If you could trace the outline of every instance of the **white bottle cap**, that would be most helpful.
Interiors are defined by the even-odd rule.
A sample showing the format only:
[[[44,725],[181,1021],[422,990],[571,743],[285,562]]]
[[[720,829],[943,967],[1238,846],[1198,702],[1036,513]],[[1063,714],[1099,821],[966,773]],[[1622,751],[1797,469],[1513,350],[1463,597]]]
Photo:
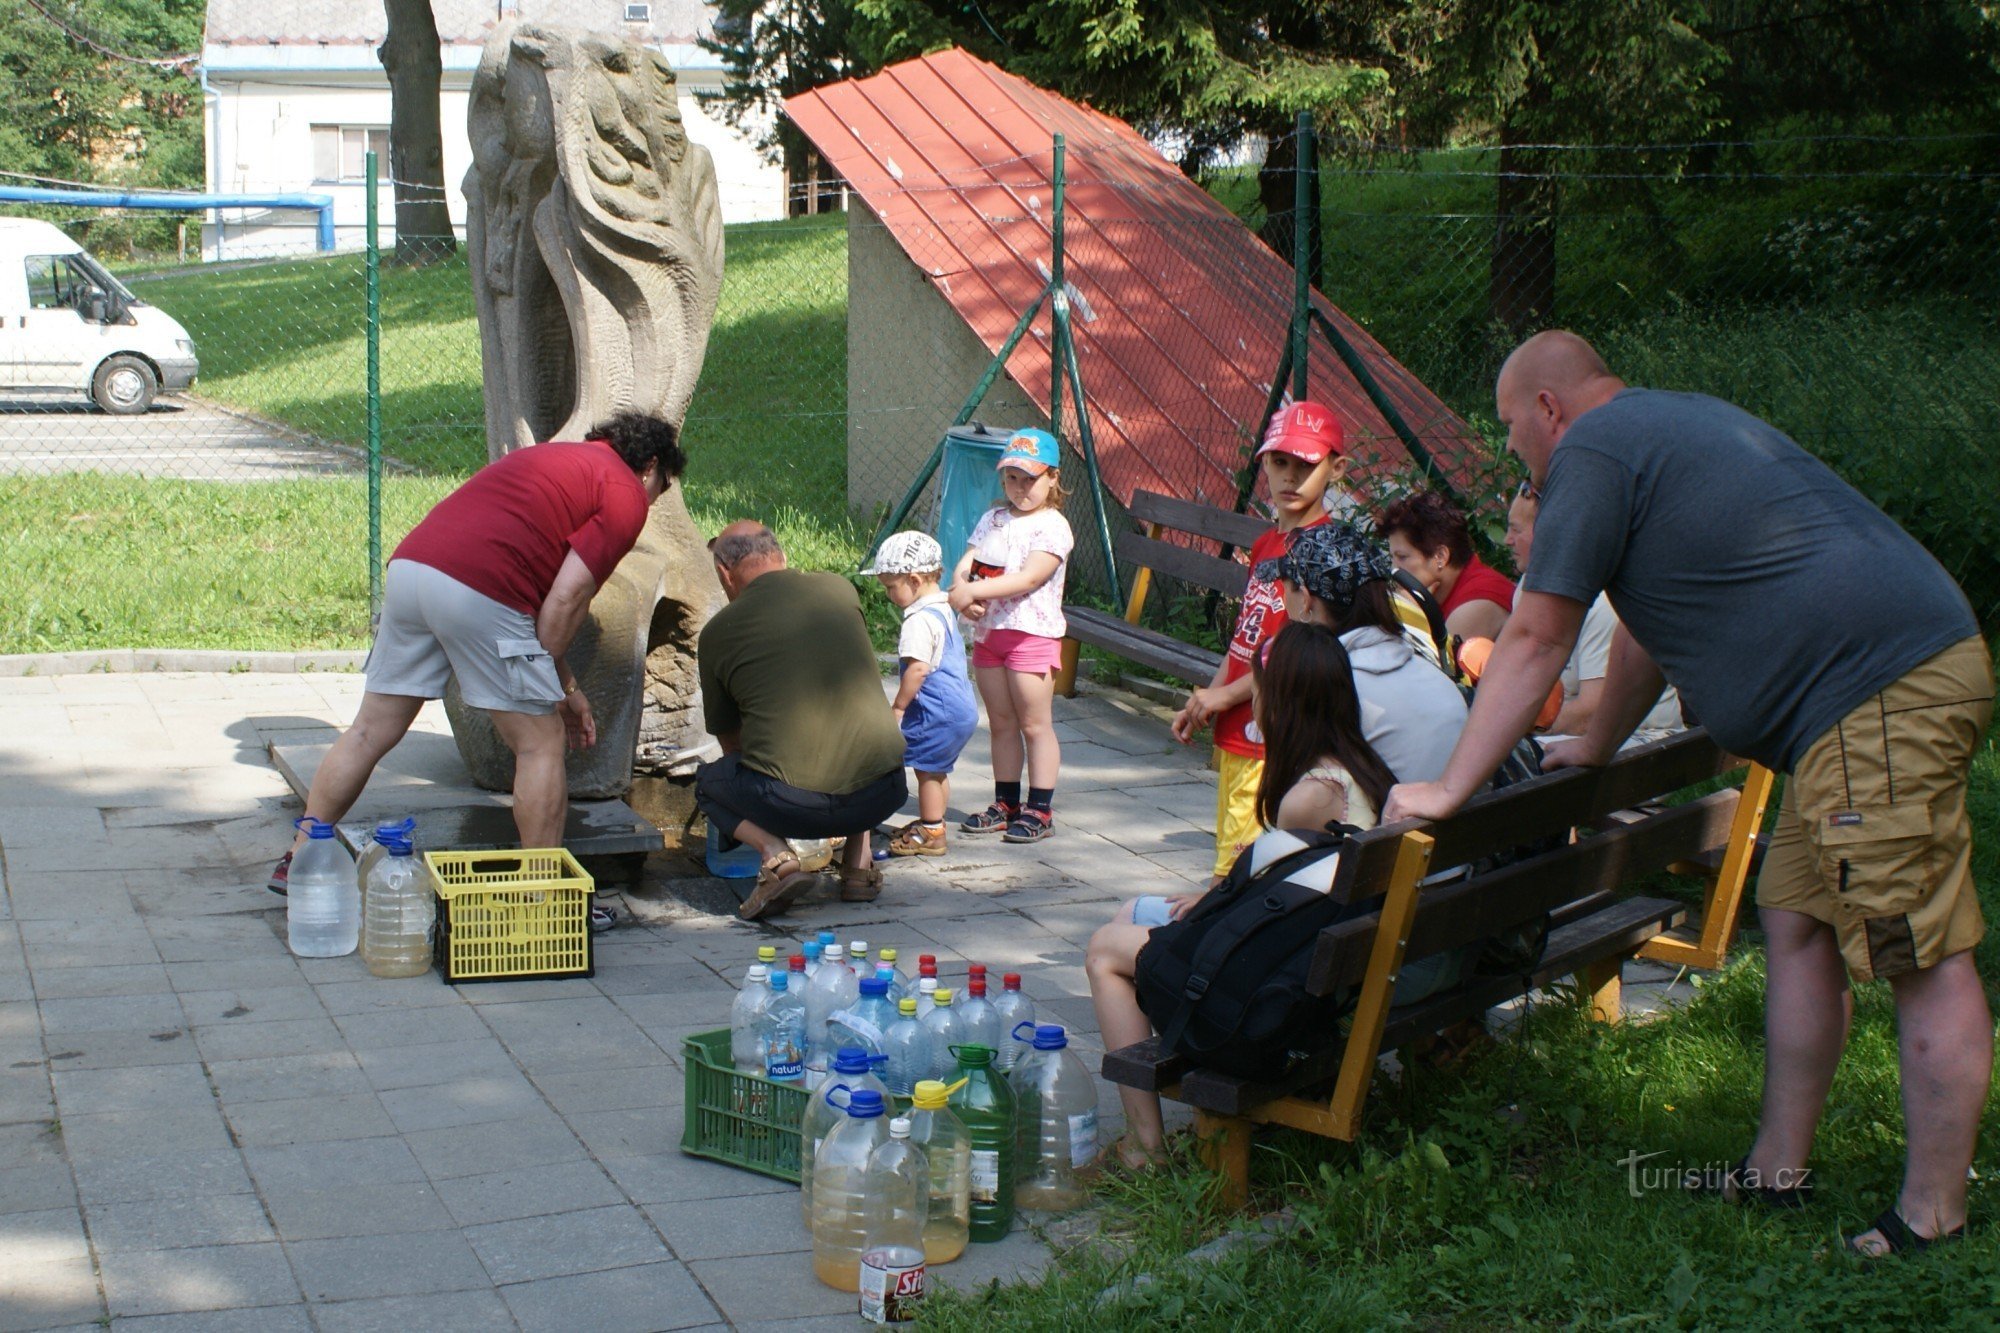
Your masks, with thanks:
[[[933,994],[937,989],[937,982],[935,978],[926,977],[921,979],[918,984],[919,991],[927,995]]]
[[[769,980],[770,970],[764,963],[755,963],[750,967],[748,975],[752,983],[761,983]]]
[[[891,1120],[889,1128],[892,1138],[909,1138],[911,1131],[911,1121],[905,1117],[897,1117]]]
[[[857,939],[852,941],[849,946],[851,955],[858,958],[866,958],[868,947],[865,941]]]

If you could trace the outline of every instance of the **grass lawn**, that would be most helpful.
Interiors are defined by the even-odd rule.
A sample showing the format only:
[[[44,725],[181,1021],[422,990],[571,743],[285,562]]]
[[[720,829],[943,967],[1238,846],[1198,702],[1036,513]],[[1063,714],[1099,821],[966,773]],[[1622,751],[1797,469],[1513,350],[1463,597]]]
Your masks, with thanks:
[[[1575,997],[1535,1007],[1520,1042],[1505,1041],[1464,1068],[1378,1082],[1361,1143],[1344,1146],[1285,1130],[1260,1133],[1252,1159],[1258,1211],[1290,1208],[1297,1226],[1276,1244],[1215,1263],[1188,1262],[1186,1252],[1229,1228],[1186,1144],[1171,1172],[1104,1186],[1102,1233],[1061,1260],[1045,1281],[938,1299],[925,1312],[933,1328],[1448,1329],[1511,1327],[1994,1328],[2000,1316],[2000,1126],[2000,1106],[1989,1105],[1972,1193],[1970,1238],[1952,1249],[1871,1266],[1816,1249],[1862,1229],[1894,1198],[1902,1163],[1894,1018],[1885,984],[1861,988],[1852,1037],[1813,1156],[1817,1201],[1802,1213],[1778,1215],[1686,1195],[1661,1179],[1667,1168],[1727,1167],[1749,1146],[1761,1097],[1763,957],[1754,932],[1730,969],[1701,981],[1691,1004],[1651,1021],[1610,1028],[1590,1022]],[[1989,919],[2000,919],[2000,738],[1990,735],[1972,775],[1976,866]],[[2000,937],[1990,935],[1977,952],[1984,976],[2000,976]]]

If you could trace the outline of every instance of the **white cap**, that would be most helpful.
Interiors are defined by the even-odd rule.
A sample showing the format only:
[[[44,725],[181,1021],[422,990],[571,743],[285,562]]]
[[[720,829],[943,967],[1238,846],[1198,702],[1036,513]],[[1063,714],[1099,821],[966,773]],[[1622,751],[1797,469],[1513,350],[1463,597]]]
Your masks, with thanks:
[[[883,574],[908,574],[943,571],[943,552],[938,542],[925,532],[911,530],[894,533],[884,540],[873,561],[859,572],[866,575]]]
[[[770,968],[761,962],[752,964],[747,975],[754,984],[768,981],[770,973]]]
[[[899,1117],[891,1119],[889,1127],[892,1138],[908,1138],[911,1133],[911,1121],[906,1117]]]
[[[857,939],[851,941],[849,947],[851,955],[858,958],[865,958],[868,951],[867,943],[863,940]]]
[[[937,990],[938,984],[936,978],[924,977],[918,981],[918,990],[929,995]]]

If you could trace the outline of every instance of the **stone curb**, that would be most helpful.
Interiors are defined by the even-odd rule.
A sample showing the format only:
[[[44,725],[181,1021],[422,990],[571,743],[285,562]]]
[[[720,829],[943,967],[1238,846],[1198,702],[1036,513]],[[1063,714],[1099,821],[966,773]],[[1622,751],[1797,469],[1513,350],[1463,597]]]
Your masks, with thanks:
[[[57,653],[0,655],[0,677],[49,676],[101,673],[164,672],[241,673],[359,672],[367,656],[366,650],[298,652],[234,652],[220,650],[144,649],[93,650]]]

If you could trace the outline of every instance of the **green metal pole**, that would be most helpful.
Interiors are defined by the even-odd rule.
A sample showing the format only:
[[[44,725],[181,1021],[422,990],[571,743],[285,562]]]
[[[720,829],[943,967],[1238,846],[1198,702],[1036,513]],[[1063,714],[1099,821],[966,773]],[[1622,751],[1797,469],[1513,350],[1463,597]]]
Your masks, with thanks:
[[[368,553],[371,624],[380,613],[383,595],[381,511],[381,434],[379,242],[378,237],[378,155],[372,150],[366,153],[367,196],[366,201],[365,300],[366,308],[366,430],[368,494]]]
[[[1094,443],[1094,437],[1085,405],[1079,367],[1068,310],[1058,291],[1057,318],[1061,324],[1059,338],[1063,359],[1066,364],[1078,419],[1080,442],[1085,461],[1112,602],[1114,606],[1124,603],[1104,499],[1104,488]]]
[[[1050,430],[1059,440],[1061,432],[1061,414],[1064,364],[1057,344],[1058,324],[1065,322],[1068,305],[1064,288],[1064,204],[1066,147],[1064,134],[1054,135],[1052,178],[1052,251],[1049,290],[1054,294],[1050,351],[1051,369]]]
[[[1312,175],[1307,166],[1313,147],[1313,131],[1309,112],[1300,111],[1296,121],[1294,235],[1294,302],[1291,333],[1292,350],[1291,367],[1293,399],[1297,401],[1308,398],[1308,315],[1311,310],[1310,229]]]
[[[1104,501],[1104,489],[1084,397],[1065,282],[1065,246],[1064,242],[1066,151],[1065,135],[1058,133],[1054,137],[1052,193],[1052,252],[1049,290],[1052,295],[1051,380],[1051,433],[1059,439],[1063,377],[1067,372],[1079,422],[1079,442],[1084,456],[1103,557],[1114,605],[1123,601]]]

